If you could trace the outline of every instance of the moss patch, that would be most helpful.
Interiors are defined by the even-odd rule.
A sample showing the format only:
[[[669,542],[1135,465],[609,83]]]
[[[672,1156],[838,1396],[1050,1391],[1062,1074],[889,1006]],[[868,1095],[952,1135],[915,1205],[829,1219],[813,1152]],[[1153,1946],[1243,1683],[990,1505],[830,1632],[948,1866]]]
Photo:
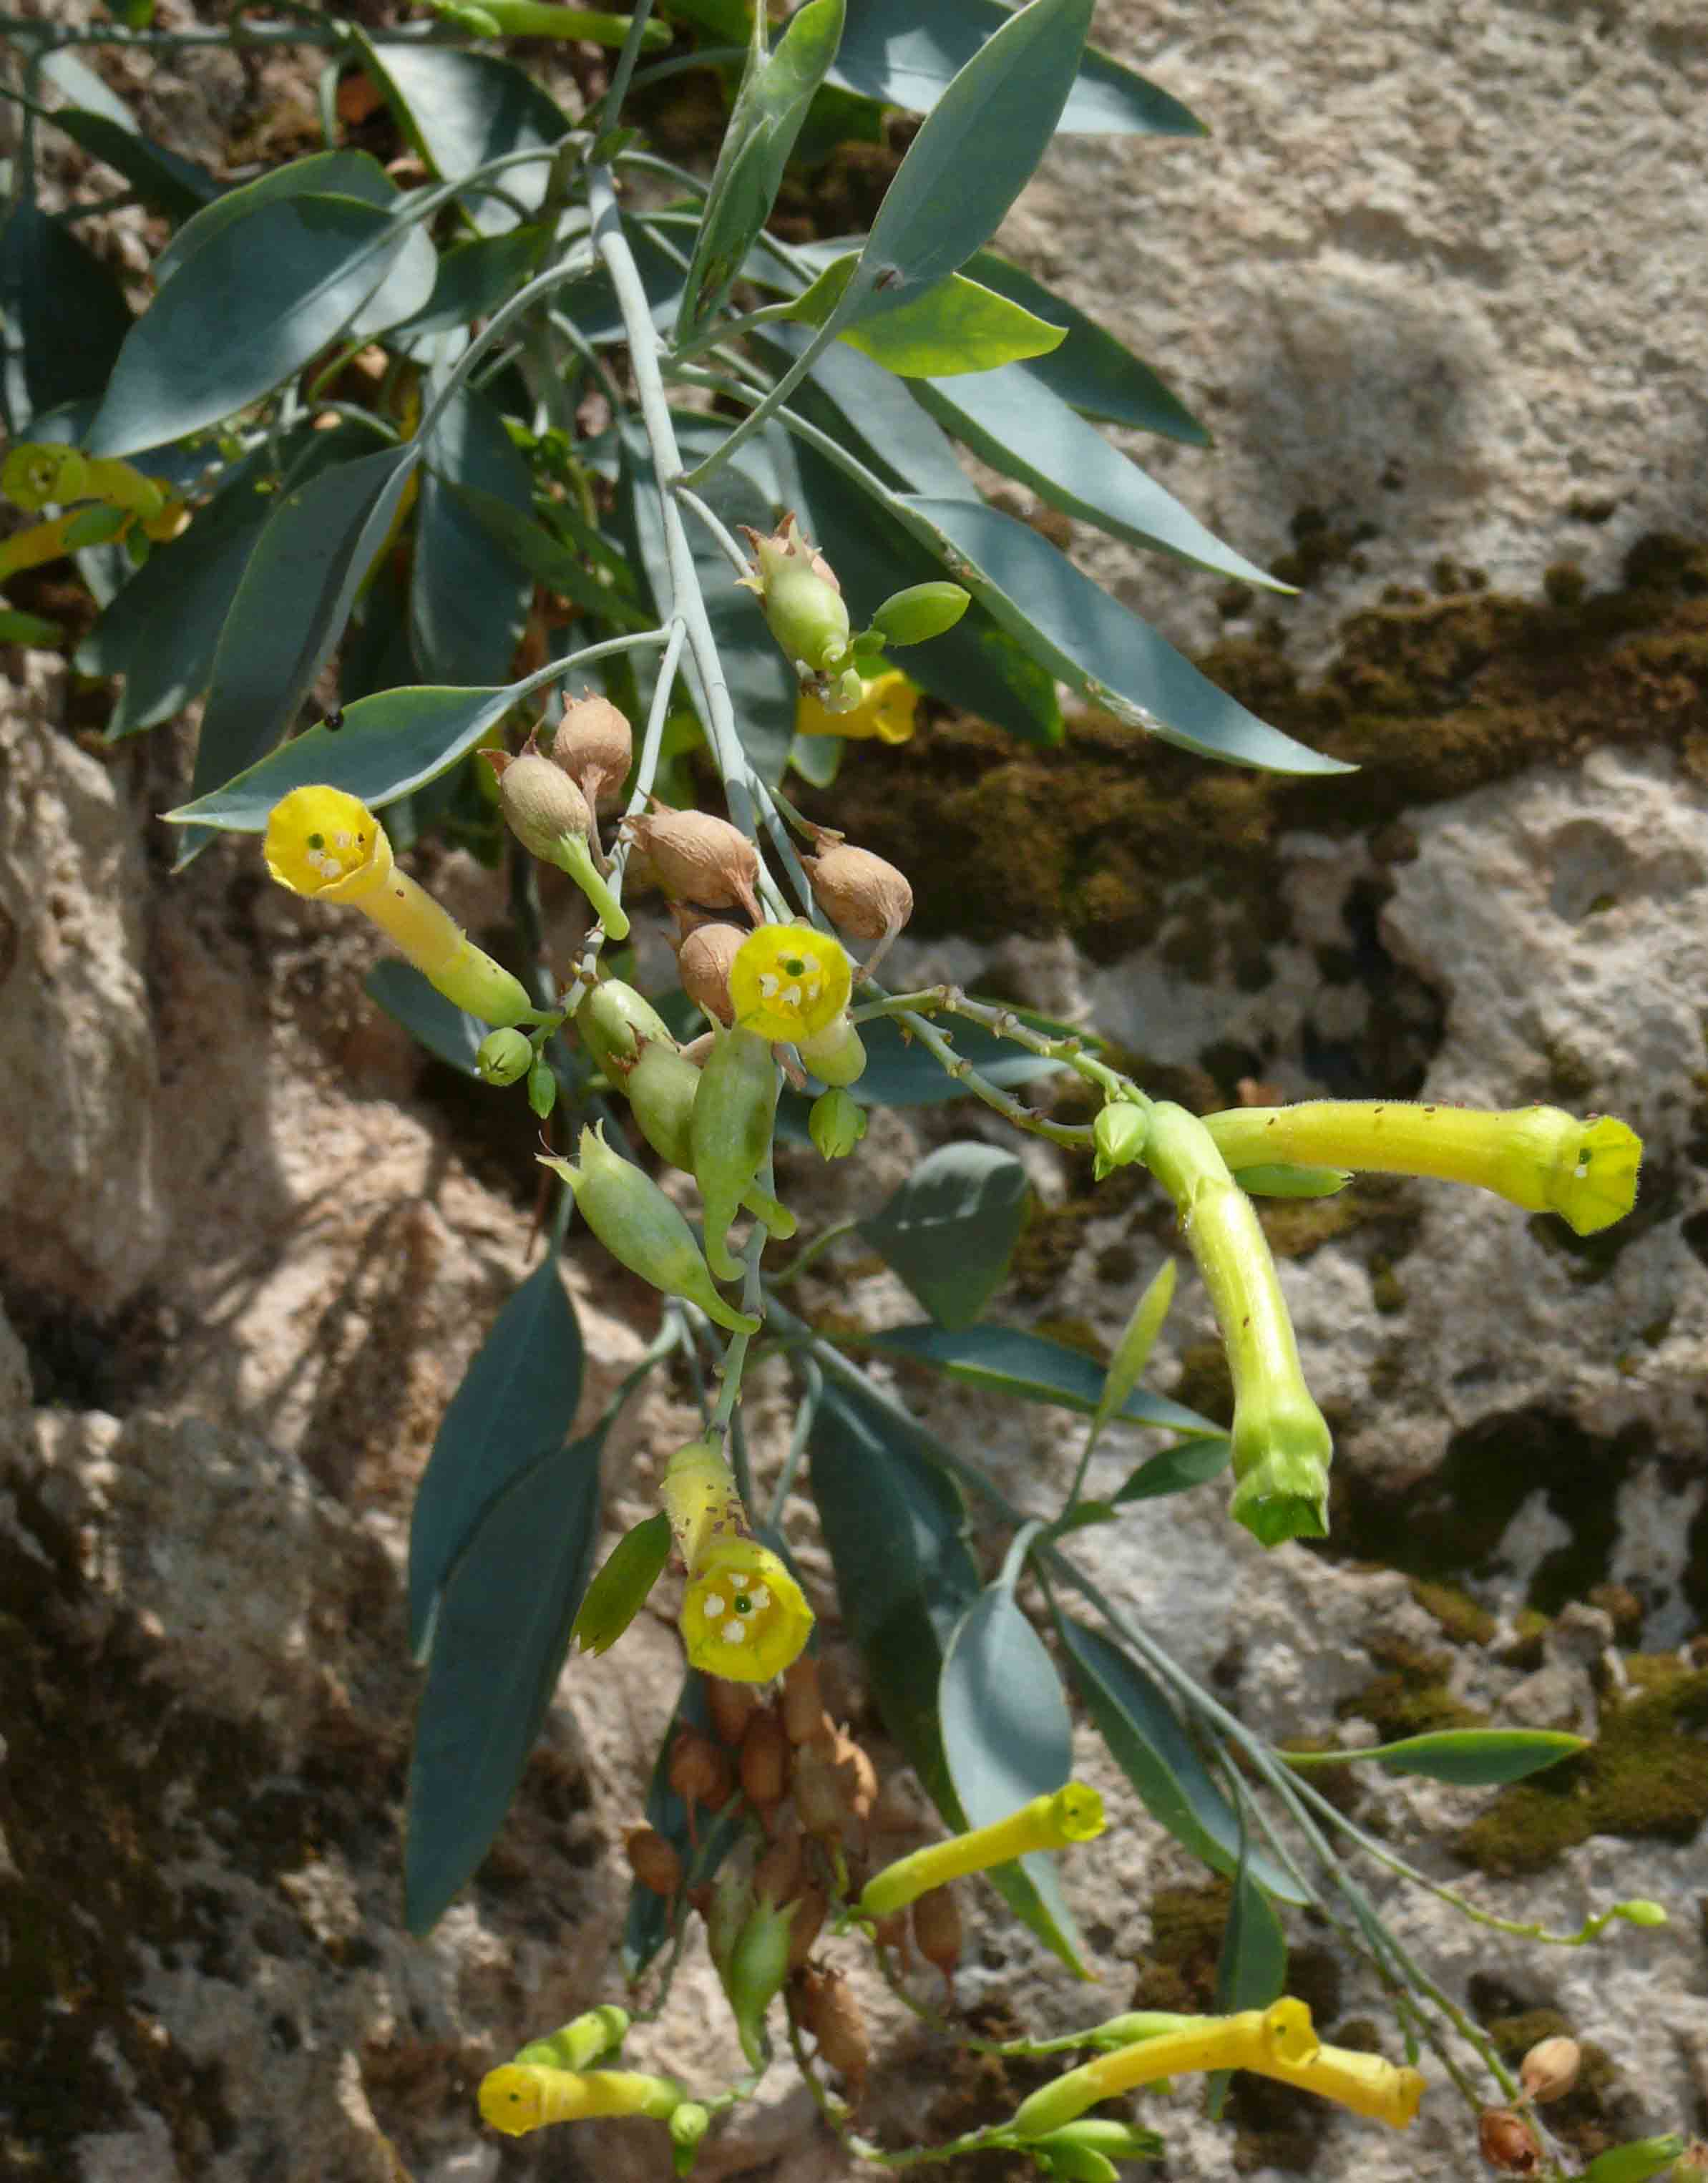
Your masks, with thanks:
[[[1455,1849],[1464,1859],[1494,1876],[1511,1876],[1542,1869],[1566,1850],[1596,1833],[1689,1841],[1708,1818],[1708,1669],[1686,1670],[1666,1658],[1629,1662],[1633,1686],[1621,1697],[1611,1693],[1604,1704],[1597,1741],[1589,1750],[1503,1792],[1459,1836]]]
[[[1498,1627],[1495,1618],[1462,1591],[1448,1585],[1416,1579],[1410,1587],[1412,1598],[1433,1616],[1446,1636],[1456,1643],[1483,1646],[1492,1642]]]
[[[1355,1716],[1372,1722],[1383,1741],[1438,1730],[1486,1725],[1488,1715],[1457,1700],[1447,1686],[1452,1666],[1451,1656],[1401,1641],[1385,1643],[1372,1642],[1371,1655],[1387,1670],[1359,1691],[1341,1700],[1335,1708],[1338,1718]]]

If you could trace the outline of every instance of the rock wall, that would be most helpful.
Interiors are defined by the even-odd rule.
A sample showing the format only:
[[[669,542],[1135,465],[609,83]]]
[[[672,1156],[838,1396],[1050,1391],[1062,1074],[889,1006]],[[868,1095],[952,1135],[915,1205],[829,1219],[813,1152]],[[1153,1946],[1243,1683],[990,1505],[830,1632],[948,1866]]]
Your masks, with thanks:
[[[1013,247],[1121,330],[1216,426],[1213,453],[1144,447],[1143,459],[1244,551],[1285,556],[1302,598],[1264,604],[1080,536],[1075,548],[1281,725],[1360,758],[1363,773],[1329,797],[1133,752],[1093,719],[1050,766],[971,724],[943,723],[906,752],[857,752],[837,793],[852,829],[914,872],[922,909],[900,972],[960,976],[1099,1023],[1159,1088],[1210,1105],[1238,1086],[1567,1103],[1625,1113],[1650,1145],[1638,1215],[1586,1247],[1498,1204],[1399,1184],[1273,1217],[1309,1369],[1339,1436],[1334,1545],[1261,1556],[1205,1488],[1084,1551],[1099,1579],[1249,1722],[1271,1736],[1388,1734],[1478,1717],[1603,1732],[1567,1794],[1488,1795],[1378,1780],[1355,1807],[1382,1844],[1499,1915],[1569,1929],[1619,1895],[1661,1899],[1672,1925],[1563,1952],[1475,1925],[1373,1868],[1371,1892],[1444,1989],[1516,2047],[1551,2011],[1600,2052],[1566,2141],[1708,2122],[1708,1980],[1697,1910],[1708,1777],[1700,1637],[1708,1601],[1700,1036],[1708,977],[1708,557],[1657,533],[1699,536],[1705,332],[1693,302],[1707,42],[1677,7],[1104,7],[1098,32],[1212,123],[1209,142],[1065,144],[1011,226]],[[649,1616],[594,1673],[569,1675],[508,1829],[476,1884],[426,1943],[401,1931],[399,1825],[412,1696],[399,1575],[410,1492],[447,1397],[526,1257],[532,1198],[526,1138],[418,1061],[360,995],[365,945],[217,848],[175,880],[155,820],[176,780],[173,744],[85,746],[56,664],[15,653],[0,739],[0,1905],[8,1924],[1,2171],[99,2183],[664,2175],[656,2134],[600,2125],[502,2152],[473,2119],[472,2086],[523,2037],[617,1990],[620,1824],[634,1814],[677,1673],[672,1628]],[[1121,1822],[1070,1879],[1104,1975],[1089,2011],[1204,2002],[1220,1898],[1104,1773]],[[1166,2175],[1464,2176],[1475,2158],[1466,2115],[1442,2088],[1407,2141],[1243,2088],[1220,2130],[1189,2086],[1142,2104],[1171,2140]],[[1043,1203],[1003,1311],[1106,1343],[1173,1239],[1153,1197],[1034,1149]],[[1006,2111],[1016,2087],[956,2063],[871,1993],[882,2055],[872,2125],[940,2130]],[[900,1391],[1026,1500],[1072,1458],[1067,1424],[907,1377]],[[1058,2027],[1087,2014],[1022,1936],[982,1911],[959,1991],[984,2024]],[[804,2095],[778,2090],[709,2148],[701,2172],[816,2181],[843,2172]],[[574,1255],[593,1413],[641,1350],[650,1306],[604,1259]],[[673,1388],[636,1407],[611,1446],[609,1530],[635,1519],[692,1414]],[[733,2066],[701,1964],[642,2052],[706,2084]],[[1387,2007],[1325,1935],[1300,1929],[1295,1971],[1326,2026],[1388,2025]],[[228,67],[156,83],[188,150],[267,117]],[[1158,1384],[1205,1405],[1219,1397],[1207,1313],[1189,1286],[1159,1361]],[[794,1520],[842,1707],[878,1747],[804,1514]],[[887,1275],[844,1255],[811,1293],[815,1308],[911,1317]],[[893,1116],[876,1125],[860,1176],[876,1200],[921,1141]],[[452,858],[432,876],[476,927],[502,915],[491,881]],[[791,1197],[828,1218],[852,1183],[802,1165]],[[786,1380],[756,1389],[761,1461],[787,1432]]]

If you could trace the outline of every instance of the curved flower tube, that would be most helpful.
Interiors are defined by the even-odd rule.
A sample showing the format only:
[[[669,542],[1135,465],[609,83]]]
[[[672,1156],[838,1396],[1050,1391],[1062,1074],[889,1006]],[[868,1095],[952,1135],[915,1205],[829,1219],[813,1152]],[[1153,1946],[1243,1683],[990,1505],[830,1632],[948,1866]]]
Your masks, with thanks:
[[[737,1025],[770,1042],[792,1042],[811,1038],[829,1028],[845,1010],[852,992],[852,969],[841,942],[807,925],[764,925],[750,935],[737,951],[729,970],[729,990]]]
[[[470,941],[448,913],[396,865],[389,840],[376,815],[357,797],[328,785],[308,785],[292,791],[272,808],[263,842],[269,871],[279,884],[305,897],[353,904],[376,922],[438,992],[480,1019],[500,1028],[545,1020],[519,980]]]
[[[1583,1119],[1556,1108],[1539,1105],[1510,1110],[1481,1110],[1390,1101],[1311,1101],[1288,1107],[1236,1109],[1205,1117],[1205,1125],[1232,1169],[1276,1163],[1332,1166],[1432,1177],[1487,1188],[1526,1211],[1555,1211],[1579,1235],[1594,1234],[1631,1211],[1643,1146],[1629,1125],[1609,1115]]]
[[[555,2122],[632,2114],[666,2120],[686,2096],[682,2087],[670,2080],[634,2071],[597,2070],[582,2073],[543,2065],[511,2063],[489,2072],[482,2080],[477,2097],[483,2120],[505,2134],[520,2136]]]
[[[1105,1823],[1100,1795],[1088,1785],[1071,1780],[1059,1790],[1037,1797],[1004,1819],[918,1850],[886,1867],[867,1883],[854,1909],[860,1918],[876,1921],[908,1906],[929,1891],[969,1873],[1007,1863],[1032,1851],[1058,1849],[1093,1839],[1104,1831]]]

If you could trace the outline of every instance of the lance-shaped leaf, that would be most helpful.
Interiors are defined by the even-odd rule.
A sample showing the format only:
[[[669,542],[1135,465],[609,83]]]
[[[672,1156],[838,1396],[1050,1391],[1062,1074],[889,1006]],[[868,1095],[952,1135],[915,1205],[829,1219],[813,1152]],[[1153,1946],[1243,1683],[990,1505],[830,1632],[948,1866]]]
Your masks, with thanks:
[[[860,1230],[942,1326],[969,1327],[1001,1286],[1025,1222],[1030,1191],[1025,1165],[1012,1153],[973,1141],[943,1146],[924,1158],[880,1212],[858,1223]]]
[[[965,1511],[949,1475],[931,1458],[929,1436],[904,1424],[874,1398],[836,1381],[826,1386],[809,1436],[811,1485],[846,1621],[884,1723],[949,1826],[960,1833],[968,1824],[948,1771],[937,1703],[943,1660],[960,1619],[981,1592],[978,1572],[964,1540]],[[1023,1866],[993,1868],[989,1877],[1010,1908],[1046,1945],[1060,1953],[1060,1932]]]
[[[209,236],[179,268],[126,336],[86,444],[93,453],[125,455],[223,421],[287,379],[347,328],[399,261],[417,241],[414,226],[389,210],[347,197],[313,194],[262,201]]]
[[[492,191],[473,184],[463,200],[476,226],[487,235],[508,231],[520,223],[507,198],[531,213],[546,196],[553,153],[572,126],[568,117],[525,70],[497,56],[441,47],[373,46],[361,39],[365,72],[387,96],[398,122],[437,176],[456,182],[500,157],[528,151],[538,158],[508,169],[494,179]]]
[[[76,238],[64,222],[47,218],[32,201],[19,199],[0,230],[0,314],[5,336],[5,397],[8,424],[14,433],[23,433],[36,413],[101,394],[135,321],[115,278]]]
[[[487,684],[506,674],[522,630],[530,587],[525,571],[461,500],[458,488],[472,488],[526,520],[533,497],[530,473],[488,397],[466,387],[450,401],[428,444],[415,518],[410,608],[411,641],[417,669],[424,683]]]
[[[1027,374],[1087,416],[1153,431],[1194,446],[1209,446],[1210,434],[1170,391],[1155,372],[1082,312],[1021,269],[990,251],[978,251],[967,263],[968,275],[1065,331],[1060,347],[1026,363]]]
[[[1162,550],[1188,564],[1244,584],[1289,593],[1292,590],[1213,536],[1182,503],[1110,443],[1080,414],[1016,364],[943,381],[920,378],[910,391],[937,422],[992,466],[1031,486],[1047,502],[1124,540]]]
[[[496,311],[535,271],[550,237],[545,226],[530,224],[497,236],[479,236],[453,246],[438,257],[434,285],[427,299],[410,317],[391,328],[392,345],[459,327]]]
[[[1285,1935],[1273,1905],[1254,1879],[1246,1859],[1242,1858],[1235,1875],[1233,1891],[1218,1960],[1215,1999],[1216,2013],[1225,2014],[1268,2008],[1284,1991],[1288,1953]],[[1208,2079],[1208,2109],[1212,2119],[1220,2119],[1232,2072],[1219,2069]]]
[[[1038,658],[1088,702],[1199,755],[1286,774],[1334,775],[1355,769],[1317,753],[1265,723],[1212,684],[1154,630],[1092,581],[1030,526],[988,506],[903,496],[895,503],[920,535],[934,542],[944,572],[964,585]]]
[[[970,1386],[1086,1414],[1098,1409],[1103,1375],[1093,1358],[1079,1350],[1029,1330],[990,1325],[971,1325],[959,1329],[925,1324],[895,1328],[861,1337],[861,1346],[930,1365]],[[1222,1444],[1221,1464],[1227,1463],[1226,1434],[1210,1420],[1167,1397],[1127,1388],[1111,1414],[1127,1423],[1212,1438]]]
[[[1065,331],[974,281],[953,273],[907,303],[849,327],[840,337],[890,372],[909,377],[986,372],[1017,359],[1038,357],[1060,346]],[[762,322],[820,326],[831,318],[859,261],[852,252],[836,260],[799,296],[755,314]]]
[[[1587,1738],[1558,1731],[1493,1729],[1432,1731],[1388,1743],[1341,1751],[1283,1754],[1288,1764],[1303,1767],[1377,1761],[1389,1773],[1415,1775],[1462,1786],[1503,1786],[1551,1766],[1589,1747]]]
[[[253,550],[219,642],[192,780],[192,802],[231,783],[277,743],[342,636],[356,592],[389,530],[420,453],[411,442],[338,464],[281,497]]]
[[[1000,1582],[987,1588],[956,1624],[939,1679],[938,1703],[943,1750],[952,1784],[970,1827],[1002,1820],[1037,1796],[1061,1787],[1072,1771],[1071,1722],[1054,1664],[1007,1585]],[[1057,1856],[1034,1851],[1017,1862],[1035,1890],[1056,1936],[1051,1944],[1070,1969],[1088,1976],[1079,1958],[1082,1944],[1062,1889]]]
[[[507,1300],[445,1413],[417,1491],[411,1524],[409,1580],[411,1649],[423,1658],[432,1639],[433,1616],[445,1580],[491,1506],[520,1472],[564,1445],[573,1421],[582,1379],[582,1343],[555,1254],[549,1254]]]
[[[765,15],[755,13],[754,54],[721,144],[687,278],[677,325],[677,341],[688,341],[719,309],[771,211],[791,152],[815,95],[832,61],[843,29],[844,0],[809,0],[793,15],[774,51],[762,58]]]
[[[1155,1819],[1210,1868],[1232,1877],[1240,1864],[1241,1832],[1238,1817],[1194,1750],[1163,1693],[1124,1649],[1100,1633],[1058,1611],[1055,1618],[1073,1683],[1111,1753]],[[1251,1850],[1245,1862],[1251,1877],[1271,1894],[1295,1903],[1308,1900],[1292,1877],[1262,1851]]]
[[[170,822],[239,832],[264,832],[272,807],[294,787],[317,783],[344,789],[376,810],[440,775],[472,748],[515,701],[511,688],[402,687],[369,696],[344,708],[342,728],[335,730],[317,724],[215,791],[165,814]]]
[[[1022,11],[1007,17],[965,64],[928,115],[884,196],[854,275],[852,321],[913,300],[988,241],[1035,169],[1051,137],[1071,85],[1092,14],[1093,0],[1032,0]]]
[[[502,1822],[550,1703],[587,1576],[598,1523],[600,1440],[596,1436],[554,1450],[521,1470],[489,1505],[445,1580],[426,1684],[418,1711],[408,1791],[405,1906],[408,1928],[417,1935],[428,1931],[478,1865]]]
[[[248,218],[259,205],[307,195],[325,195],[355,199],[382,211],[392,209],[398,198],[398,188],[377,160],[364,152],[339,150],[312,154],[273,169],[242,186],[223,191],[206,204],[168,242],[151,268],[155,286],[159,291],[204,246],[233,225]]]
[[[186,219],[222,192],[223,185],[206,169],[144,136],[132,122],[122,126],[111,114],[75,107],[55,109],[50,121],[85,151],[120,173],[145,204],[175,220]]]
[[[147,561],[115,596],[78,649],[77,664],[82,673],[125,678],[105,733],[114,742],[173,715],[201,693],[211,677],[218,640],[249,558],[276,503],[258,486],[270,473],[265,450],[258,450],[235,466],[214,497],[177,537],[154,546]]]

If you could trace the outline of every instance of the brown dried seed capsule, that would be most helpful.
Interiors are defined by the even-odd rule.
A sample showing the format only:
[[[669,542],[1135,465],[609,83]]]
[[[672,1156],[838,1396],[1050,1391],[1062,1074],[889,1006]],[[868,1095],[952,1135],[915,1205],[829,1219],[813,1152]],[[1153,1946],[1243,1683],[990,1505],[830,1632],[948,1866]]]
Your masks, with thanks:
[[[646,855],[659,881],[667,894],[715,908],[741,906],[758,924],[763,917],[754,888],[760,869],[754,844],[732,824],[705,813],[660,807],[624,821],[626,831]]]
[[[726,923],[702,924],[682,939],[678,953],[679,973],[684,990],[696,1005],[726,1025],[733,1022],[734,1012],[729,992],[729,971],[735,955],[748,936],[740,928]]]
[[[752,1883],[755,1897],[776,1907],[793,1899],[799,1890],[803,1876],[803,1841],[798,1832],[791,1832],[772,1843],[755,1865]]]
[[[489,748],[484,753],[498,776],[500,808],[510,830],[531,853],[548,861],[556,861],[556,845],[565,835],[587,839],[593,825],[588,803],[578,787],[545,758],[531,751],[515,758]]]
[[[838,1728],[829,1753],[838,1791],[847,1812],[863,1830],[878,1796],[875,1766],[862,1747],[848,1735],[845,1728]]]
[[[705,1677],[706,1697],[713,1726],[720,1741],[732,1750],[738,1749],[748,1726],[760,1703],[754,1687],[718,1677]]]
[[[817,1662],[809,1655],[801,1653],[784,1673],[782,1717],[791,1744],[800,1745],[816,1740],[825,1717],[820,1690]]]
[[[787,1791],[789,1778],[789,1746],[781,1721],[774,1709],[768,1707],[754,1714],[743,1736],[740,1747],[739,1777],[745,1795],[770,1825],[770,1817]]]
[[[941,1970],[949,1993],[953,1997],[953,1975],[960,1958],[963,1935],[960,1911],[952,1887],[938,1886],[916,1899],[911,1907],[913,1937],[921,1956]]]
[[[794,1976],[789,1988],[790,2002],[798,2020],[816,2041],[821,2057],[846,2079],[850,2098],[858,2101],[870,2064],[871,2049],[862,2014],[845,1975],[836,1969],[821,1969],[809,1965]]]
[[[798,1816],[809,1833],[826,1841],[839,1842],[842,1836],[844,1808],[833,1767],[827,1754],[815,1744],[797,1747],[792,1775],[792,1788]]]
[[[913,891],[904,875],[885,860],[864,849],[843,842],[804,859],[817,902],[841,931],[865,942],[892,936],[908,923],[914,908]]]
[[[1541,2145],[1529,2123],[1509,2109],[1492,2109],[1483,2112],[1478,2125],[1479,2149],[1485,2162],[1502,2174],[1528,2177],[1538,2172],[1542,2164]]]
[[[726,1802],[733,1789],[733,1774],[728,1756],[708,1738],[696,1730],[686,1730],[679,1733],[671,1751],[668,1778],[671,1787],[687,1806],[690,1841],[696,1840],[695,1814],[700,1804],[715,1812]]]
[[[911,1965],[909,1911],[901,1909],[876,1921],[873,1930],[874,1938],[879,1947],[895,1950],[904,1969]]]
[[[1526,2052],[1520,2068],[1520,2079],[1527,2095],[1539,2104],[1561,2098],[1572,2091],[1577,2081],[1582,2058],[1577,2043],[1569,2036],[1555,2036],[1540,2041]]]
[[[650,1826],[637,1824],[626,1829],[624,1839],[626,1856],[637,1880],[650,1891],[666,1897],[673,1897],[681,1883],[683,1872],[680,1858],[673,1845]]]
[[[790,1971],[798,1970],[806,1962],[823,1926],[828,1910],[828,1897],[824,1889],[811,1882],[800,1889],[794,1899],[797,1904],[791,1924],[787,1957]]]
[[[568,703],[552,743],[552,760],[576,780],[590,805],[595,805],[602,794],[620,790],[632,762],[632,740],[630,722],[619,708],[601,697],[587,696]]]

